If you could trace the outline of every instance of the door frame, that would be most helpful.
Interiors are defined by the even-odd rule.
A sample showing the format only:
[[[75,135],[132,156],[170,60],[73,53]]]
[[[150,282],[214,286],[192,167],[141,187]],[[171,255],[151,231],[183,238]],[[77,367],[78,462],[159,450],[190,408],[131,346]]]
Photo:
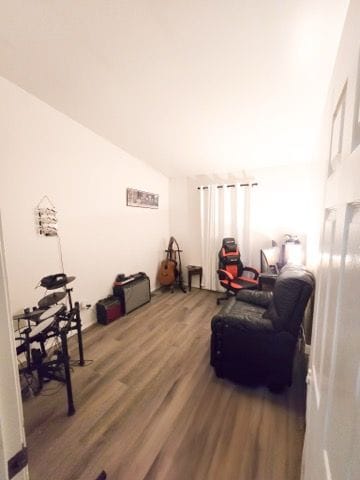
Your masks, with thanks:
[[[0,209],[0,309],[1,333],[0,344],[2,355],[2,360],[0,363],[0,472],[1,478],[8,480],[8,461],[15,455],[26,447],[23,412],[20,386],[17,362],[16,361],[16,350],[13,326],[10,310],[10,306],[6,265],[3,231],[1,213]],[[28,467],[26,466],[12,478],[18,480],[28,480],[29,476]]]

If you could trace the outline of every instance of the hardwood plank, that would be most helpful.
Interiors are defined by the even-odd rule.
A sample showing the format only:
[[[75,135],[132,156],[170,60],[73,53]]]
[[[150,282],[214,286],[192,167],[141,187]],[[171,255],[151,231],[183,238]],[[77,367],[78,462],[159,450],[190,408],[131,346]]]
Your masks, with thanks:
[[[26,400],[24,406],[31,480],[92,480],[105,468],[110,480],[295,480],[299,480],[304,426],[305,393],[303,368],[300,362],[293,387],[281,395],[274,395],[264,388],[251,389],[217,378],[209,364],[210,319],[221,308],[216,305],[217,294],[193,288],[191,293],[174,292],[158,293],[149,304],[107,326],[94,325],[84,332],[85,357],[94,360],[87,367],[75,367],[72,377],[77,413],[69,419],[66,415],[66,397],[64,388],[49,397],[40,396]],[[75,338],[70,340],[73,359],[77,357]],[[53,381],[45,390],[57,388]]]

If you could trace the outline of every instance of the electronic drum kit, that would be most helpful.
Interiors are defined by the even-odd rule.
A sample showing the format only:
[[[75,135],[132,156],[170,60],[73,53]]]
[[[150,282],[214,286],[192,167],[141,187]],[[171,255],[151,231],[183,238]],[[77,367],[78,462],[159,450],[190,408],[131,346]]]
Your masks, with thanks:
[[[56,380],[66,384],[68,400],[68,415],[73,415],[75,411],[72,393],[67,337],[70,331],[75,330],[77,334],[79,355],[79,365],[84,366],[84,361],[81,326],[80,309],[77,301],[73,307],[71,294],[72,290],[68,286],[76,277],[69,277],[64,274],[45,276],[39,284],[48,290],[62,289],[62,290],[47,294],[39,300],[37,305],[31,309],[27,308],[21,313],[13,316],[13,320],[18,322],[17,341],[21,343],[16,347],[17,355],[26,354],[26,365],[19,369],[20,374],[31,374],[37,371],[38,387],[34,393],[39,394],[45,381]],[[55,352],[46,352],[45,343],[52,338],[61,339]],[[56,356],[55,360],[48,360],[49,353]],[[40,348],[32,348],[33,344],[40,345]],[[67,296],[68,307],[63,302]],[[28,324],[20,326],[24,321]]]

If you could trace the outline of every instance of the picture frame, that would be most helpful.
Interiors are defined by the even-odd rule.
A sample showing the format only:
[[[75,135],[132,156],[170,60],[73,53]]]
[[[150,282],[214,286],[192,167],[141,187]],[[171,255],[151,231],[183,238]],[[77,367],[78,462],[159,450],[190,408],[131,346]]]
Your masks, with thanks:
[[[159,209],[159,194],[147,192],[132,188],[127,188],[126,195],[126,205],[132,207],[138,207],[155,209]]]

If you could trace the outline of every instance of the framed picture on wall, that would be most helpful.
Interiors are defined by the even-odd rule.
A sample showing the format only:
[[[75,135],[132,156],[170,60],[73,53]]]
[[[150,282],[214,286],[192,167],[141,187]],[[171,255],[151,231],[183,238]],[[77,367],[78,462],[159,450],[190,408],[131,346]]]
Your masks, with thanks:
[[[346,101],[347,81],[342,90],[335,108],[332,119],[331,137],[330,144],[329,167],[328,172],[329,176],[336,170],[337,164],[341,161],[341,157],[343,145],[343,138],[344,122]]]
[[[136,207],[151,208],[155,209],[159,208],[159,195],[152,193],[139,190],[131,188],[127,188],[127,206]]]

